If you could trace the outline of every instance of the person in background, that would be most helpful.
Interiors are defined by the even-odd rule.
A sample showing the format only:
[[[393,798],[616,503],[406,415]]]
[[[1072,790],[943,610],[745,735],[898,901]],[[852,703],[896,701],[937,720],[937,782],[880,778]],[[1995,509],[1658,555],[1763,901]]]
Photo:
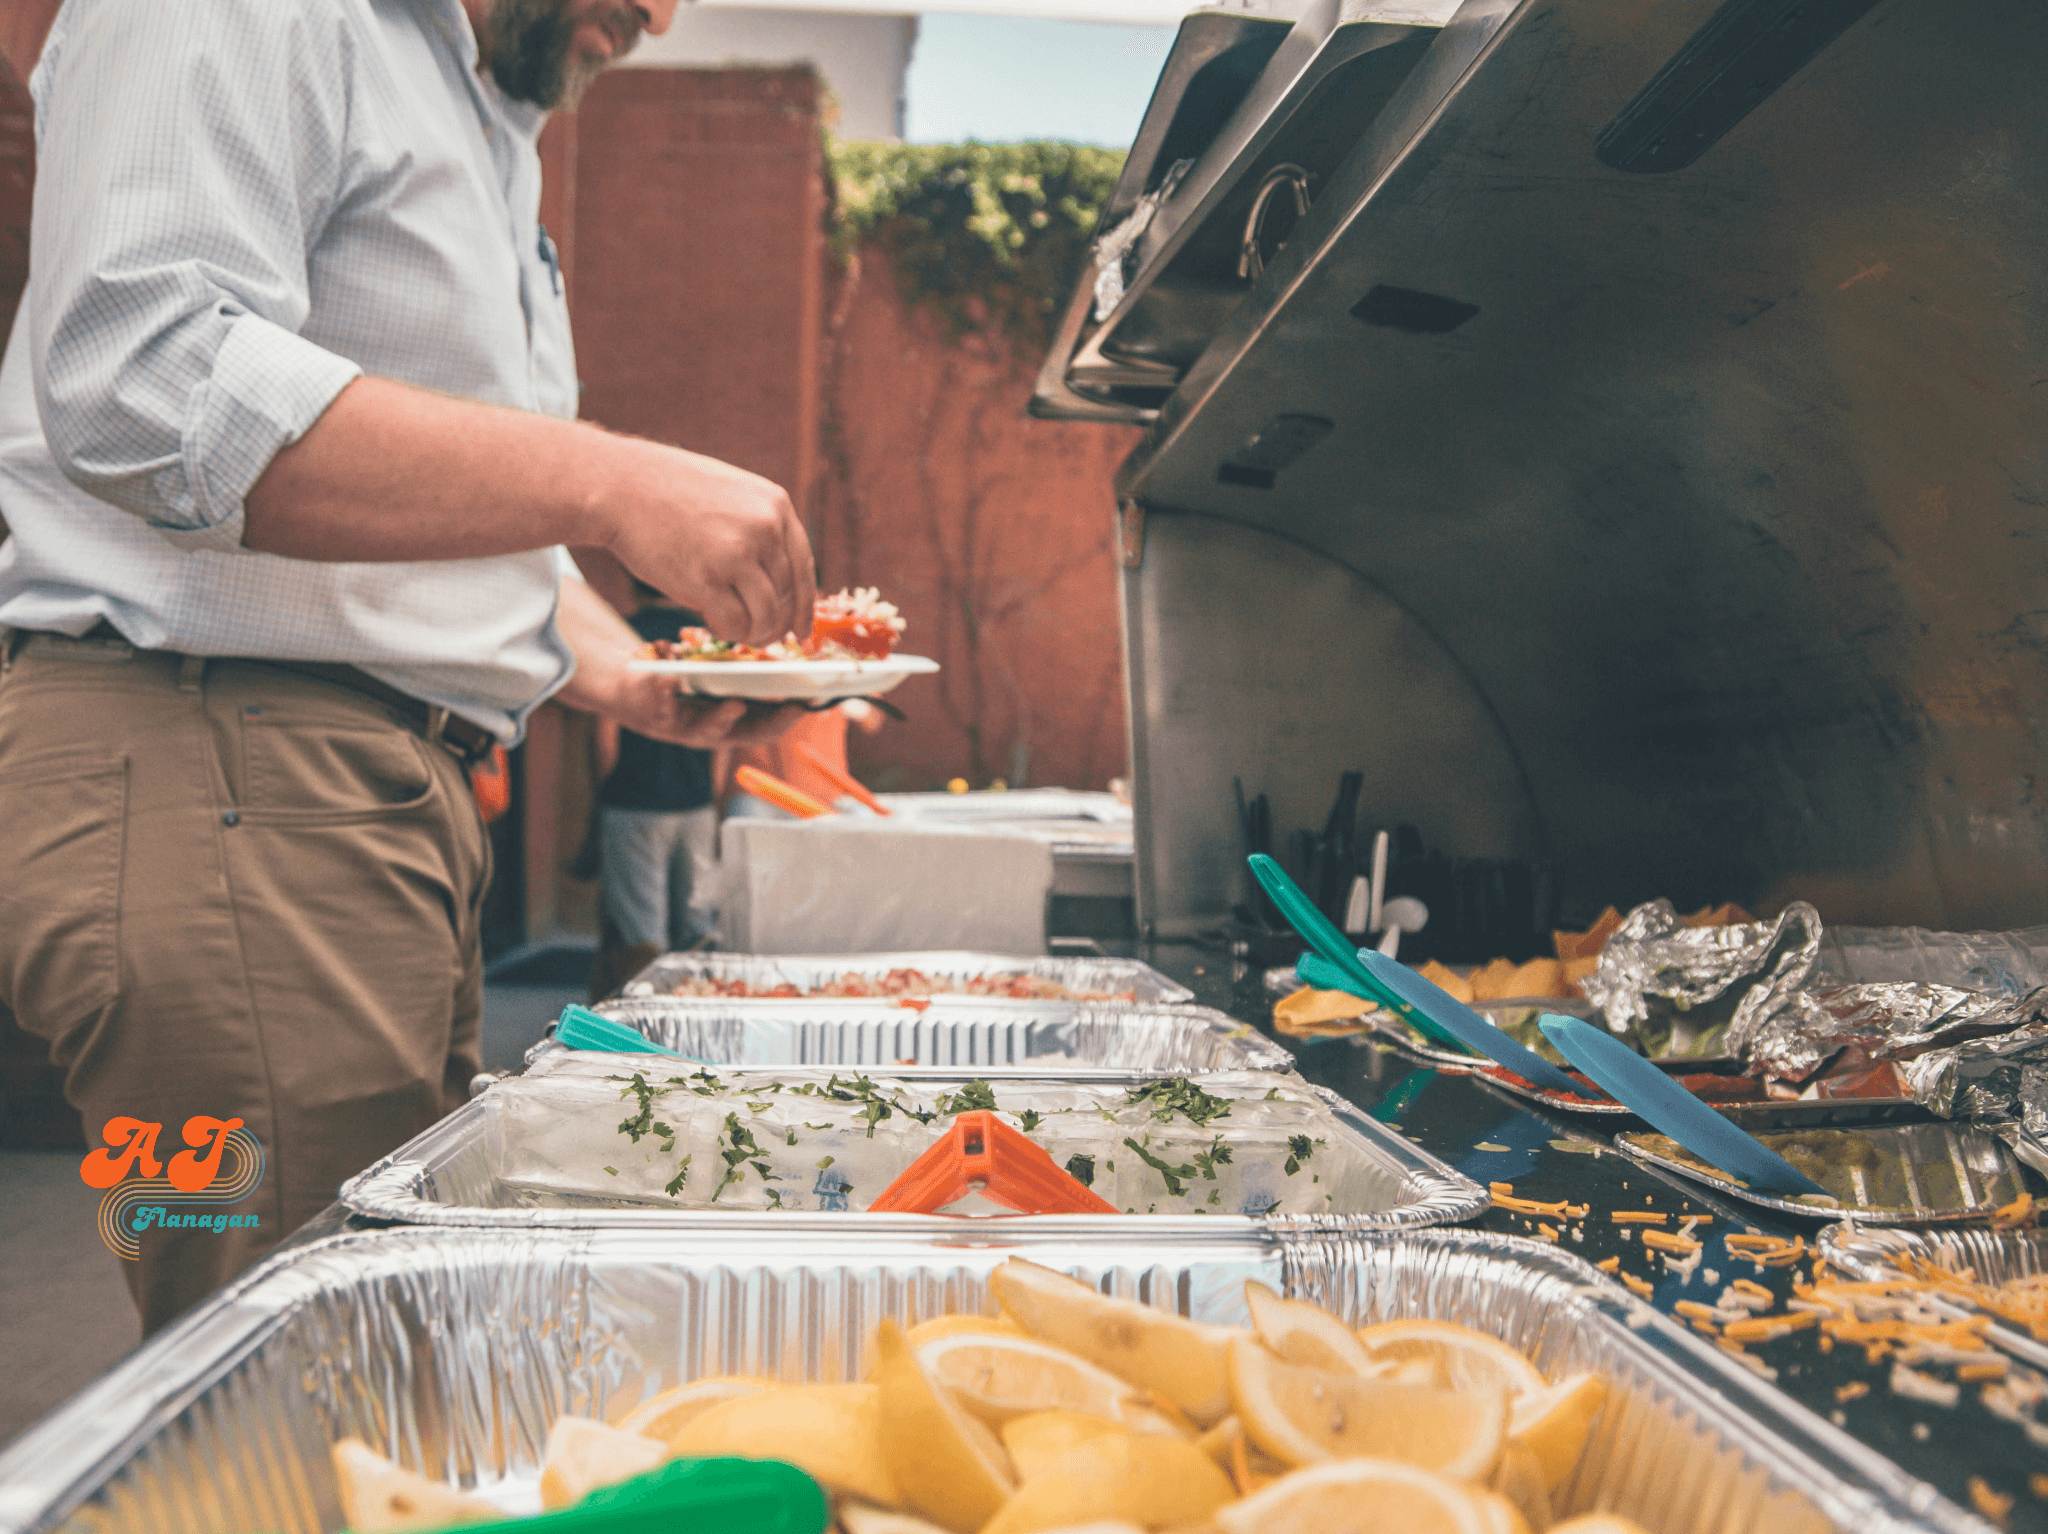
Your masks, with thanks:
[[[594,733],[598,787],[596,836],[604,939],[592,985],[593,998],[608,995],[663,952],[689,949],[714,929],[717,811],[713,796],[713,753],[644,736],[610,718],[598,717]],[[642,640],[674,639],[681,627],[702,625],[700,615],[670,603],[657,588],[636,580],[633,589],[639,604],[627,621]]]

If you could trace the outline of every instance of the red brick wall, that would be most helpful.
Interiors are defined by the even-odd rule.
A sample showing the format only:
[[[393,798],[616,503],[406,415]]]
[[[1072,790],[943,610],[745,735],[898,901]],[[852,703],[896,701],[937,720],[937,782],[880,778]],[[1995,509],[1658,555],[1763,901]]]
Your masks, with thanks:
[[[1024,411],[1038,357],[1017,356],[983,338],[952,339],[929,311],[906,309],[884,254],[870,249],[836,281],[828,347],[823,448],[812,522],[827,586],[876,584],[907,616],[904,650],[940,660],[940,675],[906,682],[891,698],[910,717],[871,738],[852,736],[849,753],[857,775],[883,789],[935,788],[954,776],[1096,789],[1127,770],[1111,483],[1114,468],[1135,442],[1136,431],[1030,420]]]
[[[586,418],[716,456],[776,480],[801,504],[814,468],[822,268],[823,181],[817,79],[808,69],[703,71],[646,69],[614,72],[598,80],[575,117],[572,303]]]

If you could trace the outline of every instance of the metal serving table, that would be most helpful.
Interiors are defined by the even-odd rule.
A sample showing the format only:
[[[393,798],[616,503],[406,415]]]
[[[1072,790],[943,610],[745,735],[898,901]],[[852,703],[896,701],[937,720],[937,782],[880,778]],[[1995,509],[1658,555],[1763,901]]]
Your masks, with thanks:
[[[1332,1089],[1481,1185],[1510,1182],[1518,1198],[1590,1204],[1593,1214],[1581,1223],[1583,1243],[1562,1242],[1571,1253],[1596,1262],[1619,1255],[1623,1271],[1653,1283],[1649,1304],[1669,1315],[1679,1301],[1710,1302],[1732,1277],[1761,1282],[1782,1300],[1790,1292],[1791,1272],[1730,1260],[1723,1242],[1727,1233],[1753,1230],[1816,1242],[1826,1219],[1783,1216],[1721,1199],[1709,1188],[1633,1161],[1612,1148],[1612,1130],[1640,1127],[1634,1118],[1602,1119],[1544,1112],[1467,1074],[1439,1071],[1365,1039],[1298,1041],[1276,1035],[1306,1079]],[[1816,1331],[1805,1331],[1753,1350],[1776,1371],[1776,1387],[1966,1508],[1973,1475],[2016,1497],[2008,1527],[2015,1534],[2048,1534],[2048,1504],[2029,1495],[2026,1475],[2044,1469],[2044,1456],[2019,1427],[1988,1412],[1968,1390],[1953,1409],[1897,1398],[1887,1388],[1888,1363],[1871,1366],[1854,1346],[1822,1353]],[[1195,991],[1198,1002],[1230,1013],[1271,1034],[1271,1003],[1258,970],[1219,948],[1182,944],[1136,946],[1129,951]],[[1617,1208],[1652,1209],[1713,1217],[1693,1234],[1707,1245],[1700,1273],[1687,1281],[1649,1267],[1639,1241],[1620,1239],[1624,1227],[1606,1224],[1605,1211]],[[1478,1228],[1525,1236],[1535,1234],[1539,1221],[1494,1208],[1476,1220]],[[1842,1402],[1836,1392],[1862,1383],[1869,1393]],[[2029,1184],[2039,1195],[2048,1185],[2029,1171]]]

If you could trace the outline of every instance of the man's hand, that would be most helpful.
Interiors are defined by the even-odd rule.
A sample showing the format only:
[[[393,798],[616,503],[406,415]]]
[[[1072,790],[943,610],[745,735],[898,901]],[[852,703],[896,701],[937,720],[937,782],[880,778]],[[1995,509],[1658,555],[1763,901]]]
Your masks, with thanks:
[[[715,459],[639,439],[613,437],[597,517],[612,551],[640,578],[702,614],[708,628],[721,637],[759,645],[810,634],[816,593],[812,549],[787,493],[772,481]]]
[[[802,710],[794,705],[768,708],[739,701],[692,698],[676,693],[674,679],[630,671],[625,664],[637,655],[640,639],[615,611],[583,581],[563,579],[557,623],[579,661],[577,672],[553,700],[598,715],[646,737],[701,749],[765,743],[782,735],[798,718]]]
[[[815,596],[812,550],[786,493],[766,479],[710,458],[590,425],[437,396],[384,380],[360,377],[344,388],[304,436],[278,453],[245,498],[245,546],[296,559],[368,562],[454,559],[519,552],[559,544],[608,546],[640,577],[701,614],[719,637],[759,644],[810,633]]]

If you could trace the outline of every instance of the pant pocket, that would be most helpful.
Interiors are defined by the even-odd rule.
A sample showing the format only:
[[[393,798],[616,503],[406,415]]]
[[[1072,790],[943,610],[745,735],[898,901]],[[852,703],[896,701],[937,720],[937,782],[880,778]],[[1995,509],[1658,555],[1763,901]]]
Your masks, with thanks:
[[[243,717],[241,735],[243,762],[242,817],[254,823],[281,825],[348,824],[391,817],[421,807],[435,796],[435,777],[423,744],[415,734],[397,725],[339,720],[268,709]]]
[[[127,758],[102,752],[65,752],[0,763],[0,931],[0,1006],[12,1010],[26,1029],[50,1040],[83,1015],[110,1005],[119,994],[119,915],[127,789]]]

